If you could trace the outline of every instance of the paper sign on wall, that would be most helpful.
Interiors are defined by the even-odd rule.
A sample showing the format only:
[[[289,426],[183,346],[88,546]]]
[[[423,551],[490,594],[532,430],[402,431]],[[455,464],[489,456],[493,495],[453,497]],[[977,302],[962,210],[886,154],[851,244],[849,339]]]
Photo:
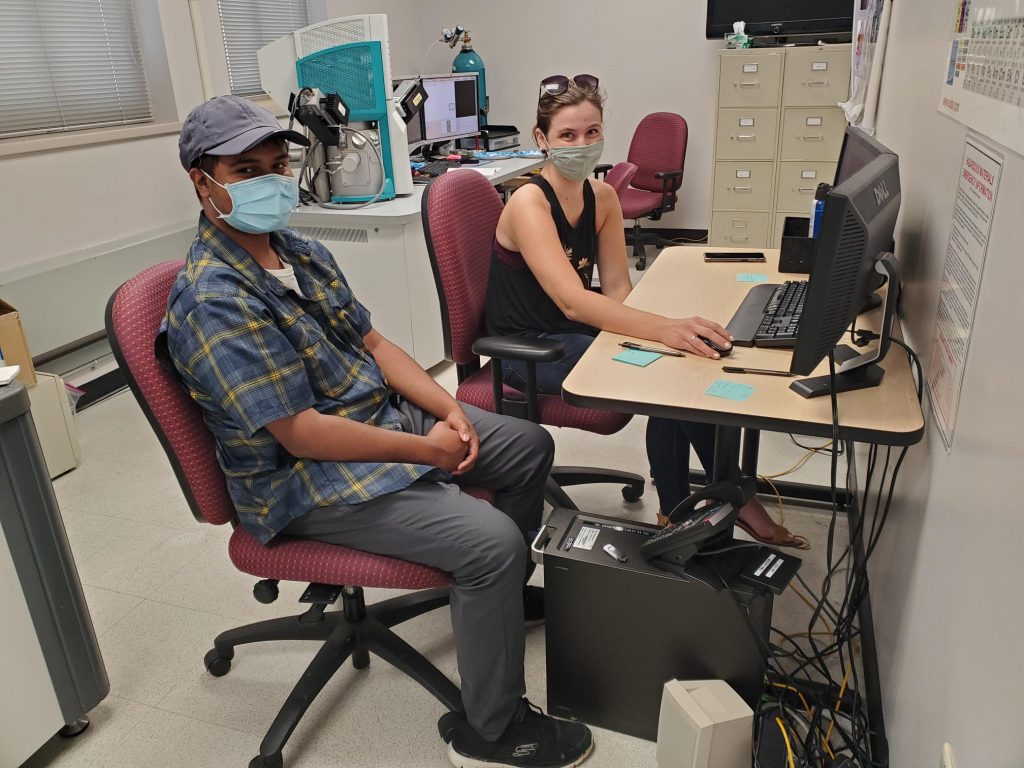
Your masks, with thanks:
[[[1020,0],[987,0],[983,3],[969,0],[950,0],[954,10],[950,48],[938,111],[1024,155],[1024,132],[1020,129],[1024,118],[1024,17]]]
[[[951,449],[980,287],[997,196],[1003,161],[1002,155],[983,145],[973,134],[966,138],[956,193],[941,285],[927,383],[935,419],[947,451]]]

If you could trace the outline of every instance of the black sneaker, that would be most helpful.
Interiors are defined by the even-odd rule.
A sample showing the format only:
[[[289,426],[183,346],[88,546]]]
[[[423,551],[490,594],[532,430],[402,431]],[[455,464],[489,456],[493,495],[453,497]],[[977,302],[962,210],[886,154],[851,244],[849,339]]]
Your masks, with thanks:
[[[572,768],[585,760],[593,749],[593,737],[588,727],[581,723],[553,718],[523,698],[503,735],[494,743],[483,740],[470,725],[462,713],[447,713],[440,718],[438,726],[441,737],[448,745],[448,757],[454,768]]]
[[[544,588],[530,585],[525,587],[523,592],[524,604],[524,614],[525,626],[530,627],[542,624],[545,620],[545,609]]]

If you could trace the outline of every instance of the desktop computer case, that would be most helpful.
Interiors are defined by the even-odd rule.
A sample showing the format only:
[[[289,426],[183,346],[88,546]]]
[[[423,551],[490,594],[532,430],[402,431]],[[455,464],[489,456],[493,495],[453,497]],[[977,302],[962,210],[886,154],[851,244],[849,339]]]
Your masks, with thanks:
[[[657,527],[557,508],[548,519],[543,548],[534,547],[544,566],[546,617],[547,700],[549,713],[650,740],[656,740],[663,685],[677,679],[724,679],[754,710],[763,689],[764,659],[732,595],[661,571],[644,561],[639,547]],[[773,602],[773,595],[733,585],[734,594],[767,645]],[[580,522],[594,521],[603,526],[592,549],[563,549],[567,536],[579,527]],[[613,559],[601,548],[610,542],[629,558],[624,564]]]

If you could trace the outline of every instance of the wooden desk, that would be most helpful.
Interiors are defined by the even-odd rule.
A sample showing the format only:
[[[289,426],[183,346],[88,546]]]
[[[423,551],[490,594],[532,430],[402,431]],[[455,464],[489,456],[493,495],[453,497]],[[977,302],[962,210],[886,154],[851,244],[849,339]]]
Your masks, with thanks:
[[[735,478],[740,464],[741,428],[752,430],[743,442],[743,473],[756,474],[757,433],[759,429],[832,437],[831,397],[806,399],[789,389],[792,378],[722,372],[723,364],[788,371],[792,353],[789,349],[735,348],[729,357],[716,361],[690,355],[681,358],[663,357],[643,369],[611,360],[628,337],[602,332],[563,383],[563,398],[573,405],[716,424],[714,481]],[[727,324],[752,284],[735,280],[738,273],[764,273],[771,284],[804,277],[778,273],[778,250],[764,250],[766,263],[707,264],[702,260],[704,251],[738,251],[744,249],[697,246],[665,249],[626,300],[628,305],[669,316],[680,317],[698,315]],[[911,446],[923,437],[924,421],[907,355],[895,345],[880,364],[886,373],[879,387],[838,394],[839,439],[846,441],[851,470],[848,484],[857,481],[851,458],[853,441],[898,446]],[[888,756],[870,602],[866,595],[859,610],[866,699],[874,761],[887,765]],[[848,516],[855,568],[865,563],[862,537],[856,536],[861,518],[855,487],[841,501]],[[716,379],[738,381],[756,388],[748,400],[736,402],[703,394]],[[858,317],[858,328],[878,331],[880,309]],[[828,374],[828,364],[825,360],[811,375]]]
[[[722,365],[788,370],[793,350],[734,347],[731,356],[715,361],[688,354],[684,358],[664,357],[643,368],[613,361],[619,342],[632,338],[603,331],[563,383],[563,397],[569,403],[585,407],[750,428],[832,437],[832,418],[830,397],[806,399],[789,389],[792,378],[722,372]],[[753,284],[735,280],[739,273],[763,273],[772,284],[806,276],[778,273],[778,249],[763,250],[767,263],[704,263],[704,251],[743,250],[699,246],[664,249],[626,300],[627,305],[668,316],[679,317],[699,315],[726,325]],[[907,355],[895,345],[880,365],[886,372],[880,387],[838,395],[840,437],[862,442],[901,446],[917,443],[923,435],[924,423]],[[716,379],[736,381],[756,388],[748,400],[739,403],[703,394]],[[858,328],[878,329],[880,309],[859,317]],[[828,361],[822,362],[812,375],[828,374]]]

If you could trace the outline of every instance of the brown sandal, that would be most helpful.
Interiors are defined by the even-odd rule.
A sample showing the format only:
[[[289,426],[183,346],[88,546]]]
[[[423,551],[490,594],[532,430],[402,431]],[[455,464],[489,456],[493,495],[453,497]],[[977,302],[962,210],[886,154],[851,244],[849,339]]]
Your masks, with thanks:
[[[793,534],[784,527],[780,525],[776,525],[772,537],[764,537],[760,535],[748,524],[742,520],[737,519],[734,524],[740,528],[757,541],[769,545],[779,547],[788,547],[800,550],[806,550],[810,549],[810,543],[806,538],[797,534]],[[787,541],[787,537],[792,537],[793,541]]]

